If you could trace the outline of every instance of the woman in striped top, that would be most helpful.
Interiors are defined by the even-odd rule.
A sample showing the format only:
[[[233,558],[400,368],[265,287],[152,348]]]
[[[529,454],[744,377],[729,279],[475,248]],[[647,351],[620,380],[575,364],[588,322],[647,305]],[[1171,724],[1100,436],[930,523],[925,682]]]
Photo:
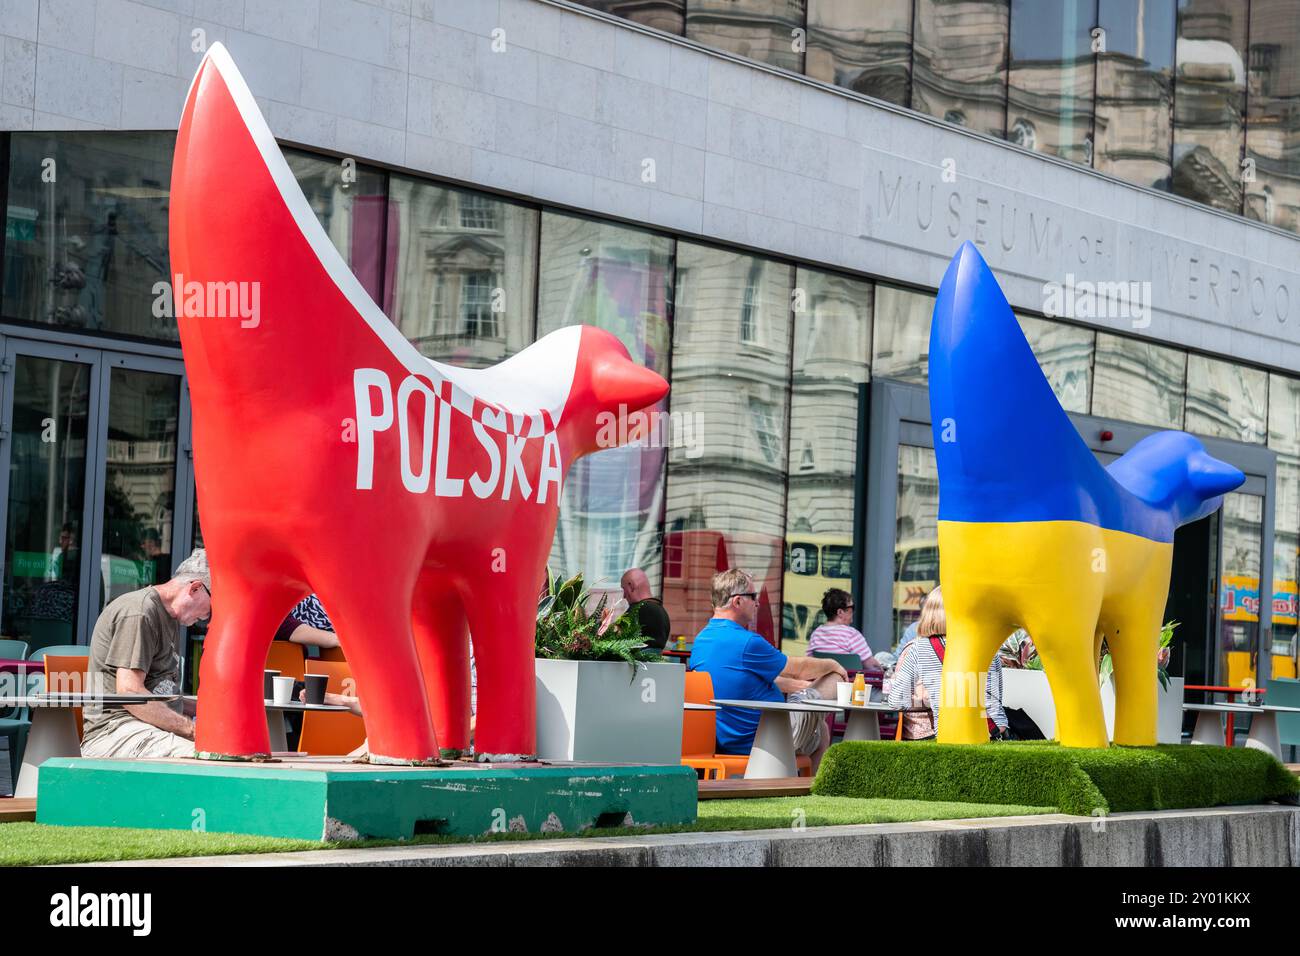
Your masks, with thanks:
[[[916,715],[904,714],[904,739],[923,739],[937,733],[942,670],[942,653],[946,646],[946,617],[940,588],[936,587],[926,598],[918,624],[917,637],[900,654],[887,694],[889,706],[921,706],[930,708],[932,720],[915,721]],[[987,674],[985,690],[985,704],[992,738],[1005,736],[1008,723],[1002,704],[1002,677],[999,656],[995,653]],[[908,724],[914,725],[924,723],[924,729],[913,730]]]
[[[844,590],[833,588],[826,591],[822,600],[822,609],[827,622],[814,630],[809,639],[807,655],[817,652],[841,654],[856,654],[862,661],[863,669],[881,669],[862,633],[852,626],[854,603],[850,594]]]

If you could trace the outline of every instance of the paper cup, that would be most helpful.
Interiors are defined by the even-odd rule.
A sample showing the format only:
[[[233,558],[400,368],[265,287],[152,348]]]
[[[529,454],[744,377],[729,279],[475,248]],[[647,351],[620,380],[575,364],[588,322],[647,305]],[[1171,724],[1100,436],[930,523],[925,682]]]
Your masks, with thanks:
[[[273,678],[273,700],[275,704],[281,705],[290,703],[292,699],[292,694],[295,681],[293,677],[277,676]]]
[[[278,670],[264,670],[264,700],[271,700],[273,696],[273,679],[282,673]]]
[[[306,674],[304,679],[306,691],[306,703],[319,705],[323,704],[328,680],[328,675]]]
[[[837,704],[846,706],[851,705],[853,685],[851,682],[837,682],[836,687],[836,698]]]

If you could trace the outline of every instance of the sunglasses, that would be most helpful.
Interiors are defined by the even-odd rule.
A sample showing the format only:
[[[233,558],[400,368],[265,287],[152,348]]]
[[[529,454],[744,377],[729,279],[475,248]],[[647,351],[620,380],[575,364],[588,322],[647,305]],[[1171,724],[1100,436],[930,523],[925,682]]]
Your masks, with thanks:
[[[756,601],[758,597],[758,592],[741,592],[732,595],[732,597],[747,597],[751,599]]]

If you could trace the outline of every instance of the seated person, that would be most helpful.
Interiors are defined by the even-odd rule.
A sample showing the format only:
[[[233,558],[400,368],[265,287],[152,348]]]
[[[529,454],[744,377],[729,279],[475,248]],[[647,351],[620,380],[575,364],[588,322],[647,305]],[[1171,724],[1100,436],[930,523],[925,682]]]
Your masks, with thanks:
[[[816,652],[857,655],[862,662],[863,669],[878,670],[882,669],[873,656],[863,634],[852,625],[854,602],[849,592],[836,588],[826,590],[822,600],[822,610],[826,621],[811,633],[806,653]]]
[[[329,617],[315,594],[310,594],[291,610],[275,633],[274,641],[289,641],[303,645],[329,649],[339,647],[339,641]]]
[[[636,612],[647,647],[662,651],[670,640],[670,619],[660,599],[653,597],[650,588],[648,578],[644,571],[636,567],[626,571],[621,580],[622,591],[630,609]]]
[[[125,594],[110,602],[99,616],[91,639],[88,674],[91,693],[146,694],[179,694],[179,659],[177,648],[177,625],[187,627],[211,615],[210,576],[205,551],[199,548],[180,565],[170,581]],[[107,709],[92,703],[84,708],[83,756],[91,757],[150,757],[193,756],[194,720],[182,713],[180,700],[173,703],[154,702]]]
[[[943,664],[946,648],[946,618],[941,589],[937,587],[925,598],[917,628],[917,638],[901,651],[886,696],[890,706],[924,708],[929,712],[903,713],[903,739],[930,739],[936,737],[939,718]],[[991,739],[1008,739],[1008,720],[1002,704],[1002,671],[999,654],[995,652],[985,680],[986,718]]]
[[[713,617],[696,637],[687,667],[711,674],[715,698],[797,702],[807,699],[835,699],[835,682],[848,679],[845,669],[834,660],[805,657],[788,657],[751,630],[757,618],[760,597],[752,576],[738,568],[717,573],[712,580]],[[717,748],[720,753],[749,755],[760,718],[759,711],[723,706],[716,715]],[[798,713],[790,715],[797,754],[810,756],[814,773],[831,741],[826,714]]]

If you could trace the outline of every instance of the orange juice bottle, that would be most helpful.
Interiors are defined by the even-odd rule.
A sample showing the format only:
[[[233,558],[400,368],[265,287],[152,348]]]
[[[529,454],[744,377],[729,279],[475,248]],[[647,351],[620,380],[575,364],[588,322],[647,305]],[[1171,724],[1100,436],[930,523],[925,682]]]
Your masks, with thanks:
[[[851,701],[853,706],[862,706],[866,704],[867,700],[867,695],[864,675],[860,672],[856,675],[853,686]]]

